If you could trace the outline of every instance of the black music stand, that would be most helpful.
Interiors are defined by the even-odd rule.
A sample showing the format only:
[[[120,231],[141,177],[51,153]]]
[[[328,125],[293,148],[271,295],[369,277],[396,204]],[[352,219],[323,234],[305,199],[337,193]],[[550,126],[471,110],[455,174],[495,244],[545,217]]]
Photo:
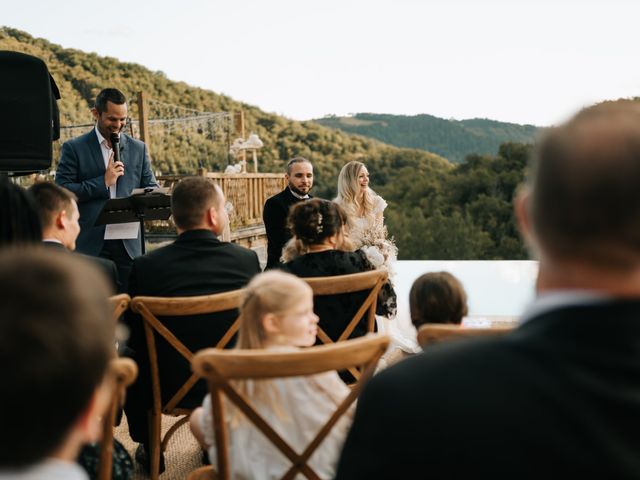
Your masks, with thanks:
[[[138,193],[125,198],[115,198],[107,201],[95,223],[96,226],[102,225],[126,223],[139,221],[140,225],[140,233],[142,254],[146,254],[145,241],[145,235],[144,220],[166,220],[171,216],[170,203],[170,195],[157,191],[153,188],[146,188],[143,193]]]

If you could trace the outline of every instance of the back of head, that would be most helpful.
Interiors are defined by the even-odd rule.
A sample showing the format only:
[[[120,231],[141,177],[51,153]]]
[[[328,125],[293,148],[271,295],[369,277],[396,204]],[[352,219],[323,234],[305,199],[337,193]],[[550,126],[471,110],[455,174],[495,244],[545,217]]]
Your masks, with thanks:
[[[640,103],[629,101],[621,101],[597,105],[581,112],[566,124],[550,130],[537,148],[533,160],[530,190],[529,214],[534,235],[541,249],[552,258],[584,261],[615,269],[635,268],[640,260],[640,196],[637,189],[640,184]]]
[[[107,101],[118,105],[126,104],[126,98],[124,94],[119,90],[114,88],[106,88],[101,91],[96,97],[95,108],[100,112],[107,112]]]
[[[109,290],[100,273],[83,259],[65,255],[52,255],[38,247],[20,250],[19,254],[9,249],[0,253],[0,360],[3,389],[2,397],[3,429],[0,444],[0,468],[14,468],[36,463],[59,450],[81,415],[87,408],[95,390],[102,380],[109,360],[114,351],[114,325],[111,318],[108,300]]]
[[[34,200],[38,211],[43,231],[51,227],[57,214],[65,209],[68,217],[71,215],[72,202],[77,201],[77,197],[70,191],[52,182],[39,182],[31,186],[28,191]]]
[[[0,177],[0,247],[4,245],[15,245],[36,244],[42,241],[42,229],[36,205],[31,197],[24,188],[14,184],[5,177]]]
[[[411,321],[417,329],[421,324],[429,323],[460,324],[463,317],[467,315],[467,298],[464,288],[457,278],[447,272],[431,272],[424,274],[414,281],[409,294]]]
[[[340,233],[347,220],[347,216],[342,208],[334,202],[315,198],[304,202],[300,202],[294,205],[291,209],[288,218],[288,222],[289,228],[295,237],[302,242],[304,246],[313,245],[321,243],[327,238]]]
[[[188,230],[196,228],[201,225],[206,212],[212,207],[218,206],[222,200],[221,192],[212,181],[204,177],[187,177],[179,182],[172,191],[171,206],[173,219],[177,227],[183,230]]]
[[[278,315],[285,314],[295,308],[301,297],[300,293],[310,291],[310,287],[302,280],[291,274],[275,270],[271,270],[260,274],[254,277],[247,286],[240,308],[240,325],[237,344],[237,348],[244,349],[255,349],[264,347],[266,336],[262,322],[263,317],[269,313]]]

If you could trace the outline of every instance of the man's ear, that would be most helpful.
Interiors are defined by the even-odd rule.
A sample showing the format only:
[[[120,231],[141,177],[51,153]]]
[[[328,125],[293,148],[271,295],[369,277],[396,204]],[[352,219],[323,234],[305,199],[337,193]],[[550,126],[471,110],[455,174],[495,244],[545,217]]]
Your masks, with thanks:
[[[68,219],[66,210],[61,210],[61,211],[57,213],[54,222],[55,226],[57,230],[65,230],[67,225],[67,221]]]
[[[531,194],[530,188],[527,186],[521,186],[517,191],[514,200],[514,213],[519,230],[527,246],[535,248],[535,240],[533,232],[531,228],[530,210]]]
[[[92,443],[99,440],[102,432],[103,416],[106,415],[115,386],[108,375],[105,379],[95,390],[92,396],[84,411],[81,413],[75,426],[78,433],[84,442],[88,443]]]
[[[95,120],[98,120],[100,118],[100,114],[97,108],[93,107],[92,109],[91,107],[91,112]]]
[[[206,219],[205,219],[207,224],[212,230],[216,231],[218,222],[218,214],[216,208],[213,206],[208,209],[207,210],[206,215]]]

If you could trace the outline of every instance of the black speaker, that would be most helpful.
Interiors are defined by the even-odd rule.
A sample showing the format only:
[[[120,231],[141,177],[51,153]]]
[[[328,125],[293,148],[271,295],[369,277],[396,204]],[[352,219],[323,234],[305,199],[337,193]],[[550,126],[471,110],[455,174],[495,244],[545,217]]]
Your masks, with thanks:
[[[0,172],[18,175],[28,174],[50,168],[52,161],[52,142],[60,137],[59,113],[57,101],[60,97],[59,91],[44,62],[36,57],[17,52],[7,51],[0,51]]]

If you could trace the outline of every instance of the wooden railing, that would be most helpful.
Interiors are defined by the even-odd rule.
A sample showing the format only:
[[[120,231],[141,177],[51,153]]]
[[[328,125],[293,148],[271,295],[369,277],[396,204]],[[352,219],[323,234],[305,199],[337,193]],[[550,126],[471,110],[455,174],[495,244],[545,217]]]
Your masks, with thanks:
[[[276,173],[256,173],[234,174],[215,173],[200,171],[199,175],[209,178],[216,182],[222,189],[228,202],[233,205],[234,211],[231,217],[232,230],[240,228],[253,226],[262,223],[262,217],[263,207],[266,199],[283,190],[286,185],[284,174]],[[166,187],[172,187],[184,176],[170,175],[158,177],[159,182]]]

